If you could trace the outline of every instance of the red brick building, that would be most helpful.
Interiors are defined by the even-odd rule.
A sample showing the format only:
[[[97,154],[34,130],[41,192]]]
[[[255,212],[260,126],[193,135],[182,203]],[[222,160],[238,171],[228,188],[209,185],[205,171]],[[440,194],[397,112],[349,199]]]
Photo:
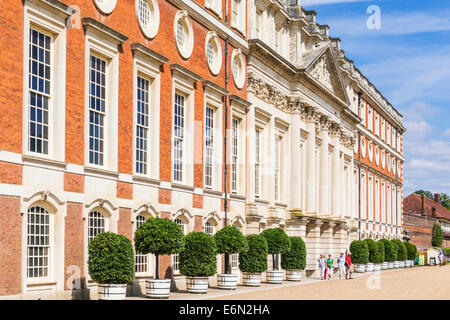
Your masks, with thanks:
[[[435,199],[433,200],[421,195],[413,193],[408,196],[404,199],[404,211],[403,215],[404,219],[403,227],[407,232],[410,242],[421,248],[428,248],[432,246],[432,233],[434,224],[439,223],[444,233],[444,240],[442,246],[445,248],[450,247],[450,211],[448,210],[440,204],[440,195],[435,193]]]
[[[131,239],[136,227],[149,216],[169,217],[179,223],[186,232],[194,230],[211,232],[224,221],[216,212],[222,212],[223,179],[221,163],[214,160],[223,158],[222,142],[225,131],[224,105],[228,105],[230,118],[235,110],[242,111],[244,124],[246,110],[250,104],[246,100],[246,54],[248,47],[245,36],[246,9],[243,1],[225,1],[102,0],[73,0],[70,5],[58,0],[6,0],[0,2],[1,47],[9,49],[1,56],[0,111],[2,115],[0,143],[0,247],[0,296],[25,297],[58,297],[67,293],[75,279],[90,288],[92,283],[87,274],[87,244],[97,233],[109,230],[123,234]],[[229,204],[229,223],[244,228],[242,198],[235,197]],[[152,256],[136,257],[136,278],[152,276]],[[161,259],[161,273],[170,276],[177,273],[177,256]],[[227,65],[229,83],[224,82]],[[240,196],[244,196],[244,188],[240,188]]]

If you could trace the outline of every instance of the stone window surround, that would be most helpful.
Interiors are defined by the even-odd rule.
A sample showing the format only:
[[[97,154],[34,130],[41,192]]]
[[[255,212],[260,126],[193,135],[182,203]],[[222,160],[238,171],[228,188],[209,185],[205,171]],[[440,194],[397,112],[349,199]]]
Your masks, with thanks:
[[[104,1],[97,0],[93,0],[96,7],[100,12],[107,15],[111,13],[115,8],[117,1],[118,0],[102,0]]]
[[[207,62],[208,67],[210,71],[213,75],[218,75],[221,69],[222,63],[222,50],[220,40],[216,33],[217,32],[211,31],[207,34],[205,41],[205,55]],[[215,47],[214,58],[214,62],[211,66],[207,58],[208,43],[211,41]]]
[[[147,38],[151,39],[155,37],[158,31],[160,22],[160,18],[158,2],[157,0],[136,0],[135,2],[136,14],[139,26],[141,30]],[[140,17],[139,6],[139,2],[142,1],[147,1],[151,16],[149,18],[150,22],[149,26],[145,26],[141,20]]]
[[[232,67],[232,75],[235,85],[238,89],[242,89],[244,86],[246,79],[246,68],[245,63],[242,52],[240,49],[234,49],[231,58],[231,68],[233,65],[234,59],[238,60],[240,64],[240,67],[239,74],[234,73]]]
[[[194,46],[194,40],[192,23],[186,10],[181,10],[176,13],[174,20],[174,40],[178,51],[181,56],[185,59],[189,59],[192,54]],[[183,48],[180,48],[177,41],[177,25],[180,20],[183,24],[185,32],[185,44]]]
[[[147,177],[155,180],[159,179],[159,143],[160,127],[159,123],[160,111],[160,66],[169,60],[162,56],[142,45],[138,43],[132,43],[131,46],[134,54],[133,69],[133,137],[136,135],[136,117],[137,101],[136,97],[137,91],[137,76],[140,76],[150,81],[149,125],[148,148],[148,170],[147,175],[137,174],[135,166],[133,165],[133,175]],[[133,152],[133,164],[135,163],[136,154]],[[133,138],[133,149],[134,151],[136,142]]]
[[[66,31],[65,22],[68,17],[76,11],[72,8],[58,2],[58,10],[55,10],[55,5],[46,1],[42,1],[37,4],[28,0],[24,1],[24,35],[23,74],[23,117],[22,150],[23,154],[44,159],[59,161],[65,161],[65,143],[64,139],[65,135],[65,108],[56,108],[56,106],[65,106],[65,86],[66,80],[64,71],[66,66]],[[28,125],[29,106],[28,99],[28,59],[29,55],[28,51],[29,33],[30,27],[37,29],[51,37],[51,85],[50,92],[51,96],[49,106],[49,119],[48,154],[44,154],[28,151],[28,134],[29,130]]]

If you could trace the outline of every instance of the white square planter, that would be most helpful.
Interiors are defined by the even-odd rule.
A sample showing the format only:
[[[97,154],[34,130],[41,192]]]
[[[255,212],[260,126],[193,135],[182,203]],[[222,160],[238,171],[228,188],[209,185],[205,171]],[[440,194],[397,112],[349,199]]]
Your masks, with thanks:
[[[231,290],[235,290],[237,286],[237,275],[235,274],[218,274],[217,277],[217,284],[220,289]]]
[[[99,300],[124,300],[126,296],[127,284],[98,284],[98,294]]]
[[[401,268],[405,268],[406,264],[406,262],[404,261],[399,261],[399,267]]]
[[[266,281],[267,283],[276,284],[281,284],[283,280],[283,271],[279,270],[274,270],[272,271],[266,271]]]
[[[381,271],[382,267],[382,264],[375,264],[374,267],[374,271]]]
[[[372,263],[368,263],[364,266],[366,266],[365,268],[365,272],[373,272],[374,270],[374,264]]]
[[[383,270],[387,270],[388,268],[388,262],[383,262],[381,265],[381,269]]]
[[[302,271],[300,270],[286,270],[286,279],[289,281],[301,281],[301,277]]]
[[[170,279],[148,279],[145,281],[146,287],[146,296],[150,298],[162,299],[166,299],[169,298],[171,281]]]
[[[393,268],[396,269],[400,268],[400,261],[394,261],[393,264]]]
[[[187,277],[186,280],[186,286],[187,290],[189,293],[193,293],[206,294],[208,290],[208,277]]]
[[[261,274],[259,273],[243,273],[242,278],[243,283],[246,287],[247,286],[259,287],[261,283]]]
[[[364,273],[366,268],[366,265],[364,264],[354,264],[354,269],[356,273]]]

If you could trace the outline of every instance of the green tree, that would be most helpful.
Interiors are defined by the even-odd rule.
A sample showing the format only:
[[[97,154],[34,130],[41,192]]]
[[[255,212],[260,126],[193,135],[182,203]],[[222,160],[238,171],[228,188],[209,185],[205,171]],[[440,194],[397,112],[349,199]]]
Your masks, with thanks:
[[[439,223],[435,223],[433,227],[432,244],[432,245],[436,247],[440,247],[442,246],[443,238],[443,232]]]
[[[441,205],[447,209],[448,210],[450,210],[450,199],[449,195],[448,195],[445,193],[441,193]]]
[[[414,192],[416,194],[423,195],[428,198],[433,200],[434,198],[433,193],[429,191],[422,190],[418,190]]]

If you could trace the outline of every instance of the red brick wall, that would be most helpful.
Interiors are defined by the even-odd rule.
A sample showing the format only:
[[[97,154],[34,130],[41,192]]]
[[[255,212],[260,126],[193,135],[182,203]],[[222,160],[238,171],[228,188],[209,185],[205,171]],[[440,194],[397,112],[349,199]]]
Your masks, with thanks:
[[[72,275],[67,273],[68,267],[72,265],[78,266],[80,269],[80,274],[84,276],[84,226],[82,214],[83,210],[83,206],[81,203],[69,202],[67,204],[67,215],[65,219],[65,264],[65,289],[67,289],[67,279]]]
[[[158,189],[158,199],[159,203],[164,204],[171,204],[171,190],[165,189]]]
[[[84,191],[84,175],[75,174],[66,172],[64,174],[64,191],[68,191],[72,192],[83,193]]]
[[[125,182],[117,181],[116,187],[117,197],[120,198],[128,199],[132,199],[133,195],[133,185],[130,183]]]
[[[19,294],[21,291],[21,273],[22,253],[21,249],[22,241],[22,216],[20,212],[20,197],[6,196],[0,195],[0,279],[0,295],[6,295]]]
[[[21,185],[22,183],[23,168],[22,165],[6,162],[0,161],[0,183],[11,184],[16,184]]]
[[[203,208],[203,195],[193,194],[193,207],[196,208]]]
[[[197,214],[194,218],[194,227],[193,231],[196,232],[202,232],[204,231],[203,224],[203,217],[201,216],[197,216]]]
[[[131,213],[131,209],[127,208],[119,208],[119,214],[118,229],[118,233],[126,236],[131,242],[132,238],[132,234]]]
[[[22,135],[23,83],[23,33],[24,35],[23,26],[23,8],[22,1],[0,1],[0,30],[2,30],[2,35],[0,38],[0,48],[9,48],[3,52],[0,58],[0,112],[1,116],[0,127],[0,132],[5,133],[0,135],[0,149],[12,152],[21,153],[22,149]]]

